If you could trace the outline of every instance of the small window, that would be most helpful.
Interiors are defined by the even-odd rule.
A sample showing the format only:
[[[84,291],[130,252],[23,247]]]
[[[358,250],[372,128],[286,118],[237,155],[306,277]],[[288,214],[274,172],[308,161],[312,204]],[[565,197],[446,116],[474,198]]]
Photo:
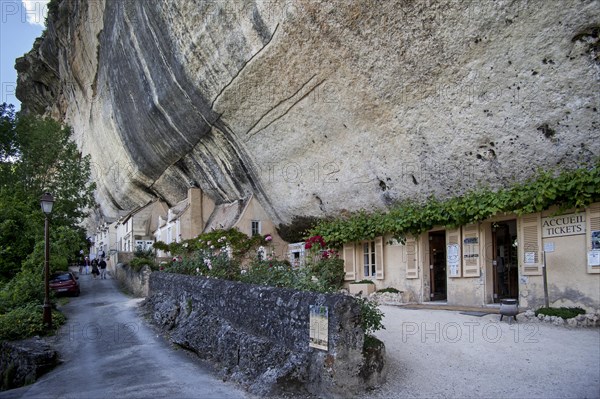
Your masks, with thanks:
[[[251,223],[251,235],[253,236],[260,235],[261,233],[261,225],[260,221],[253,220]]]
[[[376,276],[375,252],[375,241],[369,241],[363,243],[363,253],[364,275],[366,277]]]

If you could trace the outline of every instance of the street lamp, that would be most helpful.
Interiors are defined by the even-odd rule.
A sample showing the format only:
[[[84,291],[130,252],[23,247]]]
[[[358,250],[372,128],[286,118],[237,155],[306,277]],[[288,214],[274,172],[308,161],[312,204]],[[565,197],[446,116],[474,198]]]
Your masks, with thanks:
[[[52,328],[52,319],[50,298],[49,291],[49,226],[48,215],[51,213],[54,201],[53,197],[49,192],[42,195],[40,201],[41,207],[45,215],[45,286],[45,298],[43,308],[43,322],[48,328]]]

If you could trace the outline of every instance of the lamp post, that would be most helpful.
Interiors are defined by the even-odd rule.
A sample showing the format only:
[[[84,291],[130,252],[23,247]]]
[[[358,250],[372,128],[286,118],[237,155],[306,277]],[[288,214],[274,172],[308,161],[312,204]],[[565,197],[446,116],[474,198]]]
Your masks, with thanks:
[[[54,201],[53,197],[49,192],[42,195],[40,201],[41,207],[45,215],[45,286],[45,298],[43,308],[43,322],[48,328],[52,328],[52,319],[50,298],[49,291],[49,251],[50,253],[49,244],[49,224],[48,215],[51,213]]]

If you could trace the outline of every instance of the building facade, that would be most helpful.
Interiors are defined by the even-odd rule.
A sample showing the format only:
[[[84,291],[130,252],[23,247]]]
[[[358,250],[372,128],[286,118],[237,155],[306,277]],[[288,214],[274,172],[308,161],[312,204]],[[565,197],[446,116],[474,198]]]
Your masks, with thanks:
[[[166,215],[159,215],[157,221],[157,227],[154,233],[154,239],[169,244],[193,238],[197,236],[203,232],[210,216],[215,208],[215,204],[213,200],[203,192],[200,188],[193,187],[188,189],[187,197],[171,208],[169,208]],[[157,251],[157,257],[163,257],[168,255],[162,251]]]
[[[132,253],[139,249],[145,250],[151,248],[154,242],[154,237],[153,233],[156,229],[159,215],[165,217],[168,211],[167,204],[159,200],[154,200],[132,211],[120,219],[116,225],[116,233],[117,251],[120,253]]]
[[[417,237],[408,237],[403,244],[388,236],[378,237],[372,240],[344,244],[342,254],[345,261],[346,281],[373,280],[377,289],[393,287],[403,291],[405,300],[415,302],[439,301],[450,305],[481,306],[496,303],[505,298],[517,298],[521,307],[534,309],[544,305],[544,273],[550,306],[579,306],[589,310],[600,310],[600,203],[594,203],[583,211],[558,214],[556,209],[522,216],[508,214],[494,217],[482,222],[451,229],[442,227],[435,228]]]

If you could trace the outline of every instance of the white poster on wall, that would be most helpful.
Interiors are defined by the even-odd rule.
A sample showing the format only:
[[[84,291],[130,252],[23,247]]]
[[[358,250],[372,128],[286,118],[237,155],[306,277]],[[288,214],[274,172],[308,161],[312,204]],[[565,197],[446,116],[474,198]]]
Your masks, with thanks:
[[[449,273],[449,277],[457,277],[460,275],[459,271],[460,259],[459,244],[447,244],[447,265]]]
[[[600,266],[600,250],[593,250],[588,252],[588,266]]]

